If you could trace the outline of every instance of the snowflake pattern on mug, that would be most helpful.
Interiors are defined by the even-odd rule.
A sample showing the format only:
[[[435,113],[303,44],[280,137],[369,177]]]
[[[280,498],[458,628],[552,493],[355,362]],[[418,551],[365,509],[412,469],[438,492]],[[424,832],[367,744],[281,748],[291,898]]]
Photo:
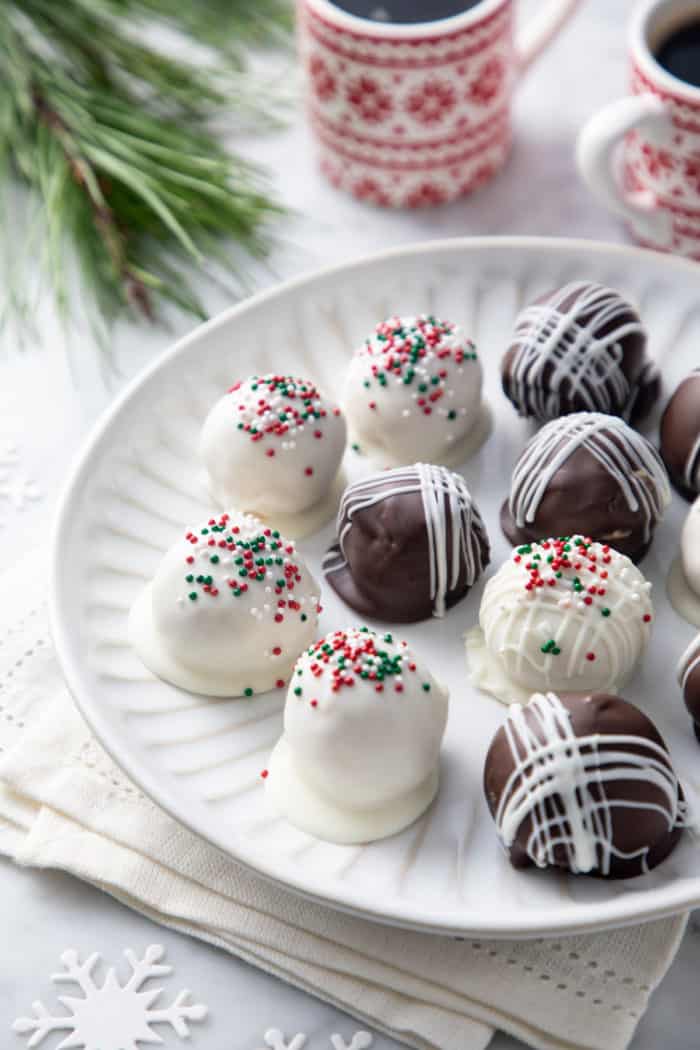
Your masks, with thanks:
[[[138,1043],[163,1042],[151,1026],[166,1023],[181,1040],[189,1036],[191,1023],[203,1020],[209,1011],[205,1005],[190,1002],[190,992],[184,988],[169,1005],[158,1006],[157,1002],[162,993],[162,988],[143,988],[152,978],[171,975],[173,967],[160,963],[166,953],[161,945],[149,946],[141,960],[130,948],[123,951],[132,972],[124,984],[120,984],[114,968],[110,966],[102,983],[98,983],[94,972],[102,957],[95,952],[82,964],[76,951],[67,949],[61,956],[63,970],[51,977],[52,982],[77,985],[83,996],[58,995],[58,1001],[65,1011],[52,1014],[38,999],[32,1004],[33,1016],[17,1018],[12,1026],[16,1033],[29,1036],[26,1047],[37,1047],[50,1033],[68,1030],[68,1034],[58,1049],[79,1048],[83,1050],[139,1050]]]
[[[406,102],[406,110],[416,121],[424,125],[439,124],[446,121],[456,106],[457,100],[457,92],[454,86],[448,81],[435,78],[429,78],[408,94]]]
[[[378,80],[367,75],[363,75],[350,82],[347,89],[347,98],[358,114],[365,121],[372,124],[382,123],[390,117],[394,109],[394,105],[391,95],[383,88]]]
[[[505,64],[499,56],[494,56],[483,64],[469,88],[469,97],[472,102],[480,106],[485,106],[492,102],[497,95],[501,92],[505,77]]]
[[[335,97],[337,89],[336,79],[335,78],[322,58],[317,55],[313,55],[309,62],[309,72],[314,92],[318,98],[323,101],[329,100]]]

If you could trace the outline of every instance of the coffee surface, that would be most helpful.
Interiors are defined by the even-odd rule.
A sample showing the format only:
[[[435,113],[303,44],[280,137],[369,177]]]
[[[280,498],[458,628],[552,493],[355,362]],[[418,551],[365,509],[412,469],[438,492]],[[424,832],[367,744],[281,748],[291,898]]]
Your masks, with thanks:
[[[480,0],[415,0],[333,0],[335,6],[355,16],[378,22],[405,24],[412,24],[436,21],[460,14],[476,6]]]
[[[662,67],[677,78],[693,86],[700,87],[700,19],[687,23],[674,31],[671,35],[666,38],[657,51],[656,56],[657,60]]]

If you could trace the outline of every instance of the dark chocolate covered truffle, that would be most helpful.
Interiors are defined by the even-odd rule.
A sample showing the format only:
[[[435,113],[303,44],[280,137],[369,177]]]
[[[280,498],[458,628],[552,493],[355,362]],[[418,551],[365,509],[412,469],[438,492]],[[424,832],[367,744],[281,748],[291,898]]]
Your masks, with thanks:
[[[672,482],[685,498],[692,500],[700,493],[700,369],[696,369],[681,382],[666,406],[660,425],[660,451]]]
[[[695,733],[700,743],[700,634],[698,634],[688,647],[681,658],[678,668],[678,680],[682,690],[685,704],[692,719]]]
[[[484,792],[500,838],[514,867],[562,868],[572,873],[623,879],[642,874],[664,861],[678,843],[685,823],[686,805],[664,741],[650,719],[639,709],[617,696],[606,694],[579,695],[535,694],[527,706],[512,705],[506,723],[496,732],[485,761]]]
[[[548,423],[527,443],[514,469],[509,497],[501,508],[502,531],[513,545],[536,542],[542,537],[563,536],[582,533],[599,542],[610,545],[637,563],[647,552],[656,526],[670,500],[670,488],[665,468],[654,447],[620,418],[599,413],[582,412],[566,416]]]
[[[394,622],[414,622],[433,616],[443,616],[445,611],[465,596],[489,562],[490,548],[484,524],[462,477],[441,466],[418,464],[374,474],[347,487],[338,514],[337,541],[325,557],[323,567],[329,584],[347,604],[362,615]]]
[[[573,412],[588,411],[608,413],[635,422],[647,414],[660,394],[660,374],[646,354],[646,332],[634,307],[615,290],[579,280],[541,297],[520,313],[516,321],[513,340],[502,361],[501,370],[503,390],[521,415],[547,421]]]

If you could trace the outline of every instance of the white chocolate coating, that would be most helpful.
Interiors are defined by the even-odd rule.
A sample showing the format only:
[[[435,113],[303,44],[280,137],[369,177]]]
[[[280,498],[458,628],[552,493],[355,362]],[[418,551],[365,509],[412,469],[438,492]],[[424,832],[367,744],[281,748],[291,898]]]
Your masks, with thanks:
[[[687,516],[681,534],[680,557],[674,560],[668,578],[667,589],[669,600],[678,614],[689,623],[700,628],[700,496],[692,504]]]
[[[399,466],[424,461],[453,465],[464,460],[485,440],[490,428],[490,417],[482,401],[482,369],[473,344],[458,326],[422,315],[414,318],[393,317],[377,326],[375,333],[353,355],[346,378],[343,401],[354,443],[380,466]]]
[[[319,587],[292,544],[250,516],[235,517],[223,514],[196,530],[189,530],[165,553],[152,582],[145,588],[132,609],[129,622],[129,637],[144,664],[156,675],[191,692],[226,697],[249,695],[285,685],[296,660],[317,634]]]
[[[626,733],[576,736],[571,724],[571,715],[554,693],[534,695],[527,706],[535,724],[528,722],[521,704],[512,705],[504,727],[515,767],[502,791],[495,818],[499,835],[506,849],[512,845],[522,824],[529,819],[532,827],[525,851],[539,868],[556,864],[556,852],[565,849],[568,868],[575,873],[587,873],[599,867],[601,875],[609,875],[612,859],[639,859],[644,872],[649,847],[625,854],[613,841],[613,811],[618,808],[660,812],[667,819],[669,831],[686,820],[686,807],[681,800],[679,784],[666,749],[652,740]],[[659,791],[661,803],[627,800],[610,800],[604,786],[619,780],[642,782]]]
[[[296,826],[326,840],[344,843],[363,842],[393,834],[417,819],[435,797],[439,779],[439,753],[447,718],[448,694],[419,663],[405,644],[362,628],[336,632],[317,643],[299,659],[290,684],[285,709],[283,736],[272,755],[265,782],[274,808]]]
[[[288,531],[296,537],[309,534],[335,514],[340,493],[338,474],[346,443],[346,425],[342,413],[326,399],[310,381],[279,375],[266,375],[238,383],[214,405],[203,426],[200,442],[200,454],[208,475],[210,491],[217,504],[253,514]]]
[[[617,692],[634,669],[648,642],[653,612],[650,596],[651,585],[628,558],[609,547],[577,537],[569,541],[551,540],[518,548],[485,587],[479,614],[480,627],[467,635],[470,671],[475,684],[507,703],[521,700],[534,691],[577,692]]]

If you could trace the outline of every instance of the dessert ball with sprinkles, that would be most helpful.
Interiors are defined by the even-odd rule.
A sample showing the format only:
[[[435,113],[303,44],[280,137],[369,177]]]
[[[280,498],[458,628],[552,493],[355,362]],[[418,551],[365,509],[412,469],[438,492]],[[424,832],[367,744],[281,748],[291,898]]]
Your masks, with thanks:
[[[686,499],[693,500],[700,492],[700,369],[695,369],[679,385],[665,408],[660,425],[660,447],[661,455],[674,485]]]
[[[501,508],[501,526],[508,540],[515,545],[536,541],[544,536],[559,536],[582,532],[596,540],[613,546],[636,562],[648,552],[656,528],[670,501],[670,487],[665,467],[653,446],[620,418],[599,413],[582,412],[566,416],[545,425],[526,445],[514,468],[509,497]]]
[[[347,487],[343,496],[338,517],[337,540],[324,559],[323,570],[330,585],[346,603],[363,616],[394,622],[412,622],[445,615],[448,609],[465,596],[489,563],[490,549],[485,526],[463,478],[444,467],[420,464],[376,473]]]
[[[677,671],[678,681],[682,691],[685,704],[693,723],[694,732],[700,744],[700,634],[694,638],[681,657]]]
[[[534,695],[526,706],[512,705],[506,723],[497,731],[485,760],[484,792],[500,838],[514,867],[558,868],[574,874],[584,874],[608,878],[627,878],[642,875],[659,865],[677,846],[688,820],[686,803],[665,742],[650,719],[634,705],[614,695],[595,693],[578,697],[551,693]]]
[[[284,714],[284,732],[263,775],[273,809],[297,827],[327,841],[346,844],[373,841],[398,832],[419,817],[433,801],[439,786],[439,754],[448,713],[448,694],[406,644],[389,633],[379,634],[364,627],[335,631],[310,647],[299,659],[290,682]]]
[[[201,434],[200,451],[208,476],[210,491],[219,506],[253,514],[278,527],[294,539],[314,531],[335,515],[343,482],[339,472],[346,442],[346,424],[340,409],[326,398],[311,381],[279,374],[271,374],[235,383],[210,411]]]
[[[649,583],[629,559],[612,548],[579,535],[519,546],[486,585],[480,606],[479,627],[466,636],[470,670],[475,684],[507,703],[525,699],[534,691],[548,690],[569,692],[618,691],[633,671],[648,642],[653,615]]]
[[[488,434],[490,418],[482,399],[482,370],[475,346],[457,325],[430,315],[405,318],[393,317],[379,324],[373,334],[354,354],[346,378],[343,401],[355,450],[367,455],[382,467],[410,464],[420,459],[452,465],[462,462],[479,447]]]
[[[503,390],[521,415],[545,422],[573,412],[592,411],[607,413],[635,422],[647,414],[660,394],[660,373],[646,354],[647,335],[636,310],[617,291],[589,282],[579,281],[570,283],[539,298],[518,316],[511,344],[502,361],[501,369]]]
[[[193,529],[186,529],[164,556],[151,583],[143,591],[130,612],[129,636],[144,664],[159,677],[189,691],[212,696],[244,697],[287,685],[295,661],[316,635],[319,608],[319,587],[294,546],[277,532],[250,516],[235,516],[224,513]]]

